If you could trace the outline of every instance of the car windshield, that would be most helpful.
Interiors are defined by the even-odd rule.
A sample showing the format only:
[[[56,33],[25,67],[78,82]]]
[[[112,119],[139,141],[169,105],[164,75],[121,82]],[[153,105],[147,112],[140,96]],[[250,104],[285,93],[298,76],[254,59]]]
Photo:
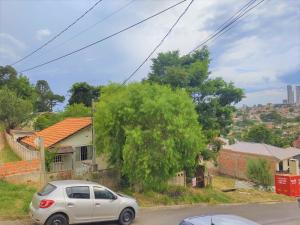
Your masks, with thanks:
[[[38,193],[38,195],[43,196],[44,196],[48,195],[56,189],[56,186],[53,185],[49,183],[43,187]]]

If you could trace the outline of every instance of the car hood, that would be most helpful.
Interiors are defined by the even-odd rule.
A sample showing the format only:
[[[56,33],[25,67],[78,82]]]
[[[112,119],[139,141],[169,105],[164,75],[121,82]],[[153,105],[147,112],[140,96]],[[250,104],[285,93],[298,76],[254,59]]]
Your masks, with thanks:
[[[127,195],[121,193],[117,193],[117,195],[127,200],[130,200],[135,201],[137,200]]]
[[[233,215],[210,215],[208,216],[203,216],[191,217],[184,220],[186,222],[188,222],[192,224],[193,225],[213,225],[211,224],[218,225],[260,225],[257,223],[241,217]]]

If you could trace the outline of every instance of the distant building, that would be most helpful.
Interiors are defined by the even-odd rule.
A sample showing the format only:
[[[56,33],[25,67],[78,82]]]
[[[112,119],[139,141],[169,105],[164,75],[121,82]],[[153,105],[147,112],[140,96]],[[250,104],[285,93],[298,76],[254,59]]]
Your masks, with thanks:
[[[300,86],[296,86],[296,104],[299,105],[300,105]]]
[[[292,85],[287,85],[287,99],[288,97],[287,101],[288,99],[288,104],[294,104],[295,103],[294,98],[294,93]]]
[[[287,105],[288,103],[287,99],[284,99],[283,102],[284,105]]]
[[[218,157],[219,173],[233,177],[241,179],[248,179],[247,172],[247,166],[248,160],[253,159],[251,160],[265,159],[269,163],[270,169],[270,173],[274,175],[277,173],[286,173],[289,171],[290,167],[289,161],[292,159],[300,160],[300,149],[294,148],[289,148],[285,149],[265,144],[257,143],[239,142],[232,145],[228,145],[223,147],[220,151]]]

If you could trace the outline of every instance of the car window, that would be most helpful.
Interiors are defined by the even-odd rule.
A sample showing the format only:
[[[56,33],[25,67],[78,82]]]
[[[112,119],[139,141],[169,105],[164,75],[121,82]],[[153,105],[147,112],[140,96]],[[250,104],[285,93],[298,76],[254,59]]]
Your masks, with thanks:
[[[90,191],[88,186],[78,186],[74,187],[70,187],[66,188],[66,192],[68,197],[70,198],[81,199],[90,199]]]
[[[53,185],[49,183],[45,185],[38,193],[39,196],[44,196],[48,195],[56,189],[56,186]]]
[[[114,194],[107,190],[103,188],[97,187],[92,188],[94,189],[94,193],[95,199],[113,199],[115,198]]]

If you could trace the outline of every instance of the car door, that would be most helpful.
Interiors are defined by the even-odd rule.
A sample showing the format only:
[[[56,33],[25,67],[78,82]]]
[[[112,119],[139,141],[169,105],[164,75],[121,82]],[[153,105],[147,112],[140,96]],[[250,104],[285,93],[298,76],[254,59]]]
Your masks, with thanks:
[[[101,187],[94,186],[93,189],[94,203],[93,216],[93,220],[96,221],[106,221],[118,219],[119,215],[118,215],[120,203],[120,199],[114,194],[105,188]]]
[[[70,186],[72,187],[68,187],[65,189],[66,195],[66,208],[69,216],[73,218],[74,223],[85,222],[90,222],[92,219],[93,204],[93,200],[91,198],[91,191],[89,186]]]

